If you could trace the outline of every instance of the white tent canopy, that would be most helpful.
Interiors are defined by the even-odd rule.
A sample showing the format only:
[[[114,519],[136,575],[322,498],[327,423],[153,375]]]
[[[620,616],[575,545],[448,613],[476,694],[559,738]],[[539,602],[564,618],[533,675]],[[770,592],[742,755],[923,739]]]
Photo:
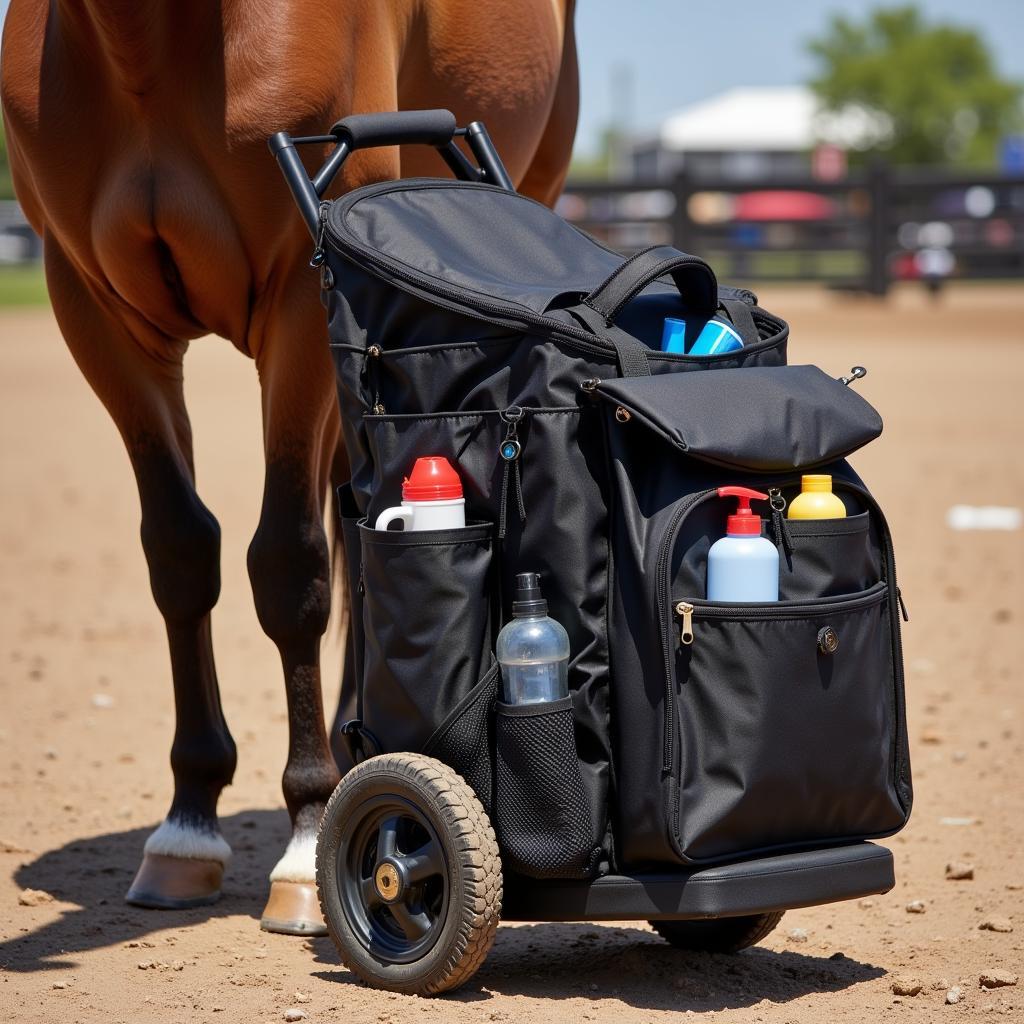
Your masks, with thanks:
[[[887,133],[889,127],[884,118],[861,108],[851,107],[838,114],[822,112],[812,90],[802,86],[766,86],[762,87],[738,87],[694,104],[665,119],[659,131],[659,142],[665,149],[679,151],[803,151],[825,141],[847,148],[862,148]]]

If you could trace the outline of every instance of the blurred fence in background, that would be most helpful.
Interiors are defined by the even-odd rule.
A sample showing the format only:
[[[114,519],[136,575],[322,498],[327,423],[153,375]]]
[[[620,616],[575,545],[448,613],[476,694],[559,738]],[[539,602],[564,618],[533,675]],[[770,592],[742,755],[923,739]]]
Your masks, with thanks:
[[[680,174],[667,181],[569,182],[557,208],[562,215],[616,249],[627,253],[648,245],[669,243],[708,259],[724,281],[810,281],[884,296],[891,282],[910,279],[1003,279],[1024,277],[1024,177],[898,169],[879,164],[834,181],[805,178],[719,181]],[[0,202],[0,265],[39,261],[42,247],[15,202]]]
[[[832,182],[806,178],[730,181],[690,178],[684,173],[668,181],[569,182],[557,208],[563,216],[616,249],[626,252],[665,242],[703,257],[728,281],[809,281],[883,296],[892,282],[909,279],[1002,279],[1024,277],[1024,177],[898,169],[880,163]]]

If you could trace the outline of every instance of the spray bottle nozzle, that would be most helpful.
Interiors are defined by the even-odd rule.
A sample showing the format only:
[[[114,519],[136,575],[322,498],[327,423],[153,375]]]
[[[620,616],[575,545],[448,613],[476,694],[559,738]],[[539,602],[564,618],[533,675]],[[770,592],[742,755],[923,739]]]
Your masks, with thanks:
[[[728,516],[727,523],[727,534],[732,535],[761,535],[761,518],[753,514],[749,502],[754,499],[768,500],[769,496],[764,493],[748,488],[737,486],[726,486],[718,488],[717,493],[719,497],[735,497],[739,502],[735,513]]]

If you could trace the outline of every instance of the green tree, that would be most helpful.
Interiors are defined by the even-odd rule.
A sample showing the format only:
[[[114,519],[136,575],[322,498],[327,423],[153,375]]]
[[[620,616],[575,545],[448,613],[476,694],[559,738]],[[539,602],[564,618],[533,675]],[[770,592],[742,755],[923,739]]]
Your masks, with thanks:
[[[926,22],[914,5],[875,9],[861,21],[834,14],[825,33],[807,44],[819,65],[819,73],[810,83],[825,109],[836,112],[858,107],[873,114],[882,128],[868,147],[900,163],[927,164],[956,162],[977,165],[993,164],[999,139],[1022,125],[1022,86],[999,76],[984,40],[972,30],[947,24]]]

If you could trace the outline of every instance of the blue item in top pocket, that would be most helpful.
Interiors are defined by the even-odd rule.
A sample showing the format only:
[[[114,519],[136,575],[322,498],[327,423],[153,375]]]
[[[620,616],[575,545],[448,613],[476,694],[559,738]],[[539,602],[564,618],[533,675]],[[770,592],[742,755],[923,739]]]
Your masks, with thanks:
[[[741,349],[744,345],[739,335],[728,323],[713,317],[707,321],[687,353],[685,347],[686,320],[665,317],[661,347],[664,352],[675,354],[686,354],[698,356],[707,356],[723,354]]]

